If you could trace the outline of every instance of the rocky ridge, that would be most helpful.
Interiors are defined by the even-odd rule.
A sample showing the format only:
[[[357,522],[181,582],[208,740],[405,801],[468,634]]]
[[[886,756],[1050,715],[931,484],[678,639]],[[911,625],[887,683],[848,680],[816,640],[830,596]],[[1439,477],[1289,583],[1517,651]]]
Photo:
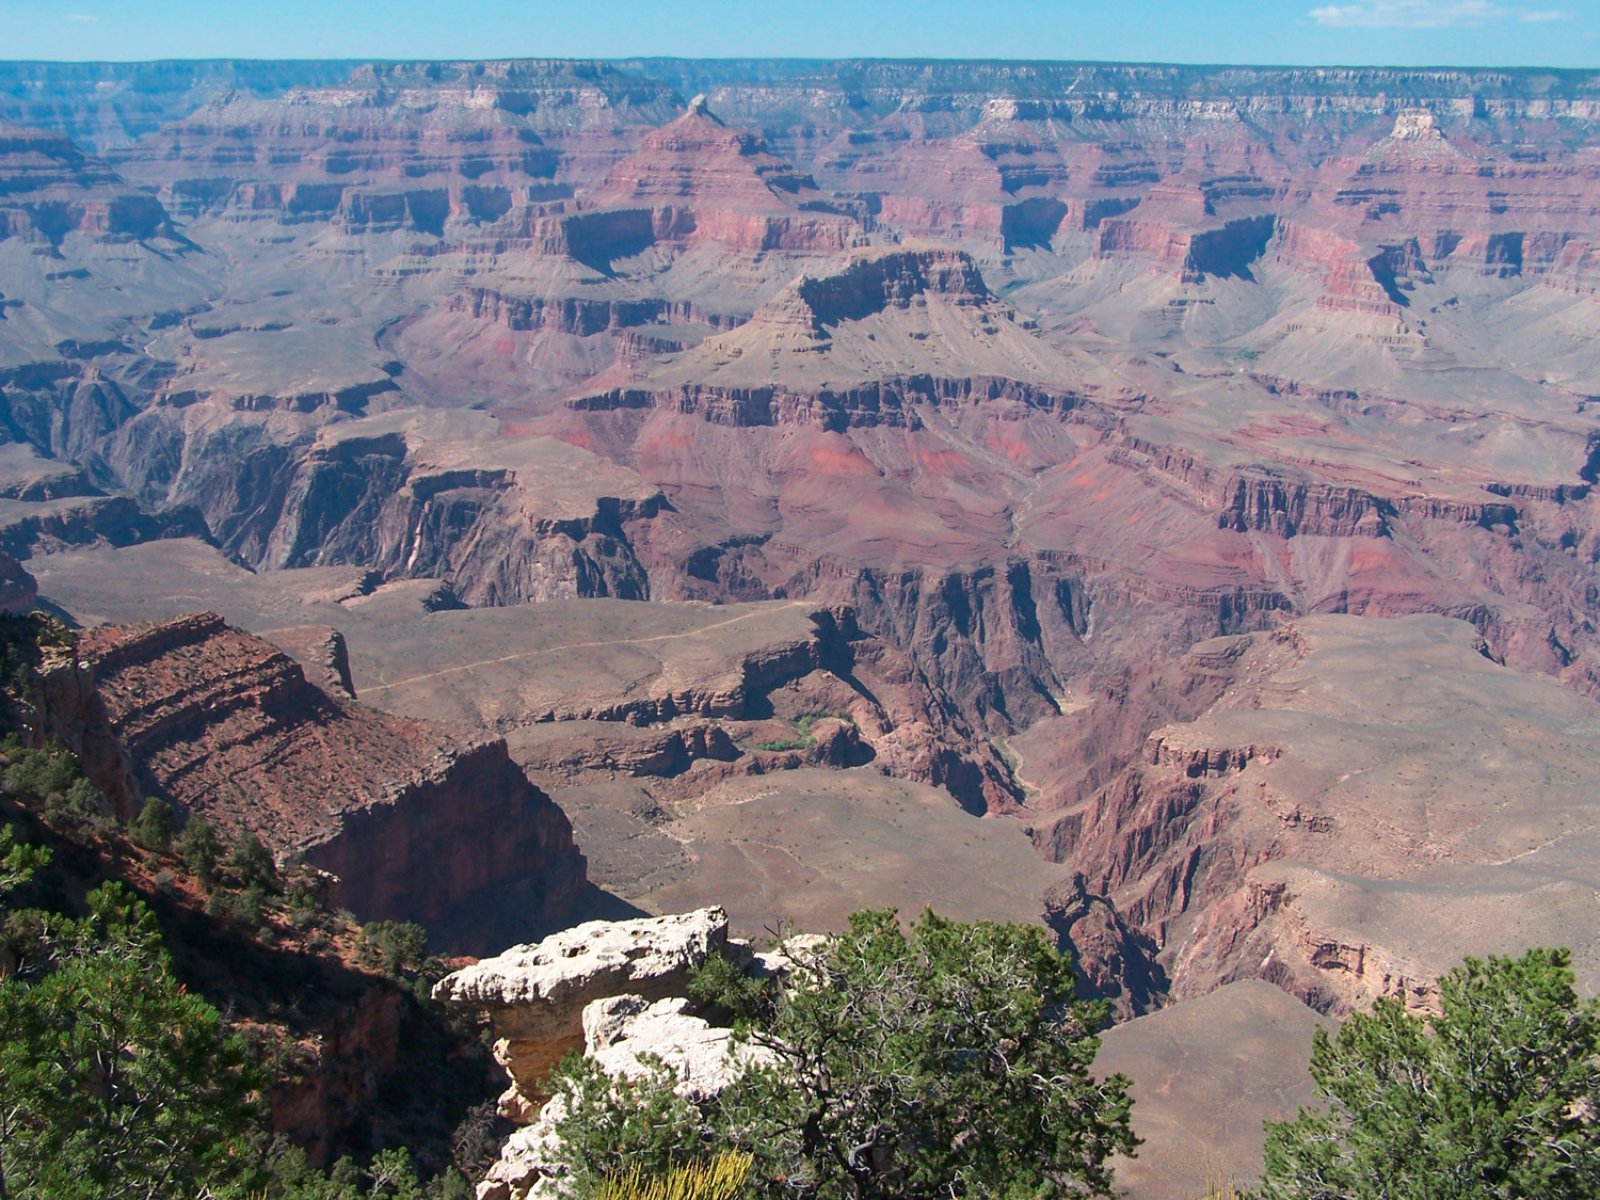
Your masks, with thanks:
[[[38,241],[54,247],[69,233],[77,232],[135,240],[174,233],[167,213],[157,200],[128,186],[108,165],[82,153],[68,137],[59,133],[0,124],[0,225],[0,238],[15,237]]]
[[[280,857],[296,855],[339,876],[342,902],[367,919],[415,920],[431,930],[441,945],[467,949],[491,944],[510,930],[546,928],[563,920],[580,898],[585,872],[564,816],[511,764],[503,741],[455,738],[420,723],[388,717],[310,683],[301,667],[271,644],[230,628],[214,613],[141,627],[96,629],[83,636],[77,648],[107,722],[134,765],[140,790],[169,799],[183,816],[204,816],[226,837],[252,832]]]
[[[1153,731],[1138,762],[1036,832],[1053,856],[1085,872],[1080,889],[1102,897],[1153,941],[1177,998],[1198,996],[1232,979],[1265,977],[1323,1012],[1345,1013],[1385,994],[1428,1007],[1438,975],[1468,953],[1529,943],[1574,945],[1580,974],[1589,981],[1599,972],[1575,906],[1596,814],[1575,788],[1587,756],[1581,744],[1600,713],[1593,702],[1515,675],[1481,656],[1481,645],[1466,624],[1419,616],[1391,621],[1312,617],[1267,634],[1201,643],[1189,657],[1220,676],[1195,719]],[[1511,721],[1492,715],[1481,699],[1492,690]]]
[[[680,118],[648,134],[636,152],[617,164],[596,189],[591,202],[603,208],[643,207],[651,213],[652,237],[662,241],[711,240],[737,250],[842,251],[863,238],[863,230],[849,215],[829,212],[830,202],[810,178],[771,152],[753,133],[730,128],[710,110],[704,96],[696,96]]]
[[[548,1096],[542,1093],[546,1074],[571,1050],[590,1045],[595,1028],[604,1023],[595,1005],[625,994],[646,1003],[684,994],[691,974],[712,954],[728,948],[727,913],[710,908],[682,915],[617,922],[587,922],[534,944],[517,945],[444,978],[434,989],[439,999],[486,1013],[492,1022],[496,1056],[511,1078],[511,1087],[501,1101],[502,1112],[528,1123]]]

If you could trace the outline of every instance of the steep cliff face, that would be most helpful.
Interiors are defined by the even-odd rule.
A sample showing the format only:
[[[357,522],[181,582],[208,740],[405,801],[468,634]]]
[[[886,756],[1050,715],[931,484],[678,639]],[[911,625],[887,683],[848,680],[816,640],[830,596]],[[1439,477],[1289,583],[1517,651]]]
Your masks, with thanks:
[[[266,219],[287,224],[332,221],[355,233],[405,230],[440,236],[447,228],[490,223],[531,201],[572,195],[572,184],[557,179],[573,170],[602,172],[628,149],[613,140],[620,127],[659,124],[675,111],[679,101],[667,88],[624,76],[602,63],[537,61],[352,64],[267,98],[242,89],[217,93],[120,155],[128,173],[157,184],[176,210],[246,221]]]
[[[1112,463],[1135,471],[1151,469],[1190,488],[1203,506],[1213,511],[1219,528],[1239,532],[1267,532],[1285,538],[1301,535],[1334,537],[1381,536],[1387,532],[1386,515],[1394,511],[1397,501],[1377,497],[1357,488],[1342,488],[1302,478],[1274,477],[1269,473],[1219,470],[1183,447],[1154,445],[1134,435],[1118,440],[1109,456]]]
[[[61,501],[7,505],[8,511],[0,514],[0,552],[23,558],[71,547],[125,546],[168,537],[191,537],[210,540],[204,522],[194,510],[181,508],[155,515],[126,496],[90,496]]]
[[[980,306],[991,299],[991,293],[971,257],[956,252],[926,250],[917,252],[883,254],[859,257],[839,273],[816,278],[804,277],[795,285],[795,297],[809,314],[814,332],[821,333],[829,326],[866,317],[889,308],[908,309],[920,295],[934,294],[960,305]]]
[[[1419,1004],[1435,999],[1432,981],[1473,943],[1500,946],[1567,937],[1582,882],[1564,876],[1551,847],[1564,843],[1563,859],[1596,835],[1597,810],[1571,789],[1583,734],[1598,713],[1594,703],[1488,663],[1469,626],[1418,616],[1394,622],[1315,617],[1267,634],[1202,644],[1189,654],[1194,674],[1212,676],[1196,719],[1152,732],[1137,762],[1049,825],[1048,851],[1084,873],[1083,891],[1105,899],[1156,948],[1176,997],[1198,996],[1231,979],[1264,977],[1323,1010],[1346,1011],[1381,994]],[[1515,730],[1464,715],[1461,704],[1485,704],[1489,693],[1521,723]],[[1585,976],[1600,969],[1582,955]]]
[[[63,130],[77,143],[102,153],[122,147],[187,114],[218,93],[233,90],[265,96],[281,94],[286,88],[325,85],[346,77],[356,64],[338,61],[172,60],[131,64],[8,62],[0,70],[0,110],[7,119],[26,125]]]
[[[673,301],[665,298],[638,300],[613,300],[570,297],[512,296],[486,288],[474,288],[452,298],[451,307],[476,319],[487,320],[517,333],[547,330],[583,337],[642,326],[695,322],[715,328],[738,323],[737,318],[705,311],[691,301]],[[625,233],[614,241],[607,239],[603,244],[609,251],[625,240]]]
[[[111,460],[130,475],[167,457],[150,451],[160,441],[182,465],[170,479],[128,477],[125,482],[161,496],[170,515],[160,527],[167,536],[206,528],[222,548],[251,564],[270,569],[349,564],[372,568],[385,578],[445,578],[465,603],[497,605],[568,596],[648,597],[651,586],[633,545],[637,529],[665,511],[663,495],[633,474],[550,438],[505,439],[500,449],[486,454],[478,447],[498,439],[496,423],[469,417],[463,422],[423,418],[358,422],[320,415],[215,420],[214,404],[196,402],[214,411],[183,420],[164,407],[144,413],[115,441]]]
[[[428,492],[418,486],[399,500],[399,514],[390,516],[390,529],[406,531],[385,546],[390,553],[378,560],[393,564],[393,573],[452,580],[452,588],[466,603],[493,605],[519,603],[562,597],[604,597],[645,600],[650,596],[650,580],[638,561],[628,530],[636,522],[647,521],[660,511],[660,498],[597,497],[591,513],[566,519],[546,517],[529,520],[512,487],[492,486],[480,489],[467,486]]]
[[[1160,118],[1197,120],[1216,125],[1248,117],[1276,130],[1282,125],[1325,121],[1341,132],[1363,117],[1380,116],[1389,124],[1400,112],[1423,104],[1441,113],[1481,119],[1539,122],[1553,116],[1584,122],[1595,120],[1600,92],[1592,72],[1524,69],[1406,69],[1371,67],[1247,67],[1080,63],[845,60],[841,61],[641,58],[619,61],[618,66],[675,84],[685,95],[703,91],[727,119],[755,125],[776,124],[780,117],[808,117],[815,123],[853,128],[872,124],[897,111],[910,113],[933,128],[970,128],[999,97],[1019,115],[1047,117],[1096,130]]]
[[[848,388],[812,390],[779,385],[755,386],[685,385],[661,392],[623,387],[570,400],[570,408],[580,412],[608,412],[648,407],[697,416],[711,423],[738,428],[787,425],[807,425],[834,432],[878,426],[913,429],[922,424],[917,408],[967,405],[989,400],[1009,400],[1049,410],[1071,407],[1076,399],[1013,380],[984,378],[951,379],[925,376],[883,378]]]
[[[1198,283],[1211,276],[1249,278],[1252,264],[1261,257],[1273,233],[1276,216],[1269,209],[1282,200],[1283,185],[1278,178],[1263,178],[1250,170],[1235,176],[1217,173],[1217,164],[1199,176],[1184,172],[1176,178],[1155,183],[1126,213],[1109,214],[1098,222],[1094,252],[1098,257],[1131,256],[1153,263],[1157,269],[1176,274],[1185,282]]]
[[[54,246],[71,232],[134,240],[174,232],[161,202],[126,185],[108,165],[84,154],[63,134],[0,124],[0,199],[0,237],[24,237]]]
[[[78,651],[94,675],[97,694],[146,791],[168,797],[184,814],[205,816],[227,836],[252,831],[279,855],[303,854],[308,862],[340,874],[344,901],[364,918],[415,920],[433,930],[440,945],[468,950],[493,944],[518,929],[539,929],[561,922],[584,883],[583,859],[572,847],[570,828],[558,809],[509,762],[504,741],[462,742],[416,722],[387,717],[313,687],[300,667],[269,643],[231,629],[212,613],[152,626],[98,629],[85,634]]]
[[[17,561],[9,556],[0,556],[0,613],[9,616],[24,616],[32,610],[38,595],[37,582]]]
[[[353,911],[421,923],[441,945],[479,953],[519,931],[556,928],[568,922],[579,904],[584,882],[584,860],[573,844],[570,826],[558,808],[510,761],[503,740],[463,747],[404,777],[371,803],[344,814],[337,834],[304,849],[307,861],[341,877],[341,895]],[[419,888],[419,879],[434,881]]]
[[[1070,656],[1064,645],[1076,637],[1069,605],[1060,604],[1066,590],[1049,577],[1036,579],[1027,562],[1016,561],[1006,565],[945,574],[916,572],[894,574],[869,572],[855,580],[851,589],[852,606],[859,621],[887,644],[900,648],[921,673],[936,702],[970,723],[974,731],[1001,732],[1027,724],[1055,708],[1050,693],[1057,666]]]
[[[71,461],[90,456],[140,409],[123,385],[94,368],[87,368],[66,358],[56,349],[49,360],[0,371],[0,405],[8,435],[14,440],[34,447],[40,453]],[[96,346],[80,352],[79,358],[90,358],[105,350],[120,351],[124,346]],[[88,495],[95,490],[86,479],[74,492]]]

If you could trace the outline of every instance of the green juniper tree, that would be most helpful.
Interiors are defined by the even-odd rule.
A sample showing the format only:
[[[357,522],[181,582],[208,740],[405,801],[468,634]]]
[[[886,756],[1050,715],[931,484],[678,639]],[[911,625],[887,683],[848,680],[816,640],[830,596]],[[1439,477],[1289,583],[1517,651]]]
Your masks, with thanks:
[[[203,816],[191,815],[185,824],[176,844],[178,852],[188,870],[208,885],[215,883],[216,871],[222,848],[213,826]]]
[[[360,950],[363,958],[374,963],[391,975],[400,976],[403,971],[421,969],[427,957],[427,930],[414,922],[378,921],[362,926],[363,941]]]
[[[302,1150],[266,1136],[266,1114],[257,1091],[270,1081],[239,1038],[228,1034],[216,1009],[177,982],[152,912],[123,886],[109,883],[88,894],[89,916],[79,919],[33,910],[5,910],[5,917],[21,919],[40,944],[19,970],[0,978],[0,1200],[370,1200],[466,1200],[471,1188],[452,1170],[423,1185],[404,1149],[383,1150],[364,1168],[345,1161],[330,1175],[311,1166]],[[49,860],[48,850],[17,845],[10,826],[0,826],[0,903]]]
[[[1567,950],[1533,949],[1520,958],[1469,959],[1441,980],[1441,1013],[1430,1021],[1406,1011],[1402,1002],[1388,997],[1350,1018],[1332,1035],[1320,1029],[1315,1036],[1310,1071],[1327,1108],[1301,1111],[1293,1122],[1269,1123],[1262,1193],[1267,1200],[1591,1200],[1600,1194],[1600,1002],[1578,1000]]]
[[[244,831],[235,843],[228,859],[228,865],[236,874],[242,887],[257,885],[265,891],[274,892],[280,888],[280,879],[271,854],[256,835],[249,831]]]
[[[49,962],[37,978],[0,978],[0,1199],[192,1196],[242,1154],[249,1124],[257,1115],[252,1096],[255,1082],[242,1041],[225,1034],[216,1010],[178,985],[147,907],[118,885],[104,885],[89,894],[90,915],[78,921],[57,917],[49,923]]]
[[[9,824],[0,825],[0,901],[10,892],[30,882],[36,870],[49,864],[51,857],[49,850],[17,841],[13,827]]]

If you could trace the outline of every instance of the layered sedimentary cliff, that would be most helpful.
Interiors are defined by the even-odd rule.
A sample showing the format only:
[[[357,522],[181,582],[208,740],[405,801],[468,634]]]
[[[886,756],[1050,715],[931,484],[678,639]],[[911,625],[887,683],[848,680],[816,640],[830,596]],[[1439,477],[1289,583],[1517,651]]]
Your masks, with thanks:
[[[161,202],[128,186],[107,164],[82,153],[69,137],[59,132],[23,128],[0,123],[0,231],[0,237],[26,238],[54,246],[71,232],[135,240],[174,232]]]
[[[170,799],[185,816],[205,816],[227,837],[252,832],[280,856],[296,855],[339,876],[342,902],[366,919],[415,920],[432,930],[440,946],[466,950],[490,945],[510,931],[550,928],[569,914],[584,884],[583,859],[572,847],[570,827],[558,809],[509,761],[504,742],[460,740],[416,722],[387,717],[312,685],[299,665],[269,643],[231,629],[213,613],[139,628],[104,628],[86,633],[79,646],[110,724],[134,763],[144,791]]]
[[[1198,718],[1153,731],[1138,762],[1053,819],[1044,836],[1048,853],[1084,872],[1078,891],[1106,899],[1153,943],[1178,997],[1201,995],[1228,980],[1257,977],[1275,982],[1323,1011],[1343,1012],[1386,994],[1423,1006],[1435,1001],[1434,980],[1470,947],[1572,940],[1586,868],[1567,875],[1593,837],[1600,811],[1572,789],[1588,755],[1581,742],[1600,715],[1594,702],[1515,675],[1481,657],[1481,644],[1465,624],[1432,618],[1361,622],[1349,617],[1306,619],[1269,634],[1204,643],[1190,651],[1192,671],[1214,676]],[[1074,929],[1088,913],[1081,901],[1065,922]],[[1487,713],[1491,692],[1495,711],[1518,714],[1510,725]],[[1600,967],[1580,952],[1580,972],[1591,977]]]
[[[826,212],[830,202],[810,178],[770,152],[757,135],[729,127],[711,111],[703,97],[696,97],[682,117],[648,134],[636,152],[618,163],[594,191],[593,202],[603,207],[646,209],[651,215],[653,237],[665,241],[711,241],[742,251],[840,251],[862,240],[862,229],[849,215]]]

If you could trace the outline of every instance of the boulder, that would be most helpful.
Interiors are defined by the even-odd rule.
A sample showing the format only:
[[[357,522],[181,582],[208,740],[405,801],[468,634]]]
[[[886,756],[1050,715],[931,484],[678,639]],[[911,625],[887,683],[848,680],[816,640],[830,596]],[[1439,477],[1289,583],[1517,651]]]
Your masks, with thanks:
[[[756,1045],[735,1043],[730,1030],[713,1026],[691,1012],[692,1003],[678,996],[650,1002],[635,994],[598,999],[584,1008],[582,1015],[586,1055],[614,1079],[623,1080],[648,1076],[657,1060],[677,1076],[679,1092],[697,1101],[712,1099],[751,1067],[775,1061],[771,1051]],[[563,1098],[558,1096],[545,1103],[536,1121],[513,1134],[477,1189],[478,1200],[539,1200],[559,1194],[556,1127],[566,1112]]]
[[[698,1101],[714,1097],[752,1065],[773,1061],[770,1050],[733,1041],[731,1030],[708,1024],[684,996],[692,971],[717,951],[760,973],[781,972],[789,961],[760,962],[747,945],[727,938],[727,913],[716,907],[678,915],[616,922],[592,921],[531,945],[518,946],[448,976],[435,987],[435,998],[489,1013],[497,1037],[495,1055],[512,1076],[513,1086],[500,1101],[502,1114],[525,1125],[510,1137],[477,1189],[478,1200],[538,1200],[558,1194],[555,1128],[565,1112],[563,1098],[542,1092],[548,1071],[567,1051],[579,1048],[614,1079],[643,1077],[657,1060],[677,1075],[681,1093]]]
[[[776,1061],[771,1051],[749,1043],[734,1043],[730,1029],[713,1026],[692,1012],[692,1002],[675,996],[648,1005],[638,996],[619,996],[595,1002],[584,1011],[587,1055],[613,1078],[635,1078],[651,1073],[645,1056],[673,1071],[679,1081],[678,1092],[699,1100],[713,1098],[751,1067]]]
[[[495,1055],[513,1079],[513,1087],[502,1100],[502,1111],[513,1120],[526,1120],[543,1098],[542,1080],[565,1053],[584,1044],[584,1010],[594,1001],[621,996],[638,997],[644,1004],[684,993],[691,973],[713,953],[727,945],[728,916],[719,906],[681,914],[616,922],[592,921],[561,932],[532,945],[520,945],[447,976],[434,988],[435,999],[488,1013],[496,1036]]]

